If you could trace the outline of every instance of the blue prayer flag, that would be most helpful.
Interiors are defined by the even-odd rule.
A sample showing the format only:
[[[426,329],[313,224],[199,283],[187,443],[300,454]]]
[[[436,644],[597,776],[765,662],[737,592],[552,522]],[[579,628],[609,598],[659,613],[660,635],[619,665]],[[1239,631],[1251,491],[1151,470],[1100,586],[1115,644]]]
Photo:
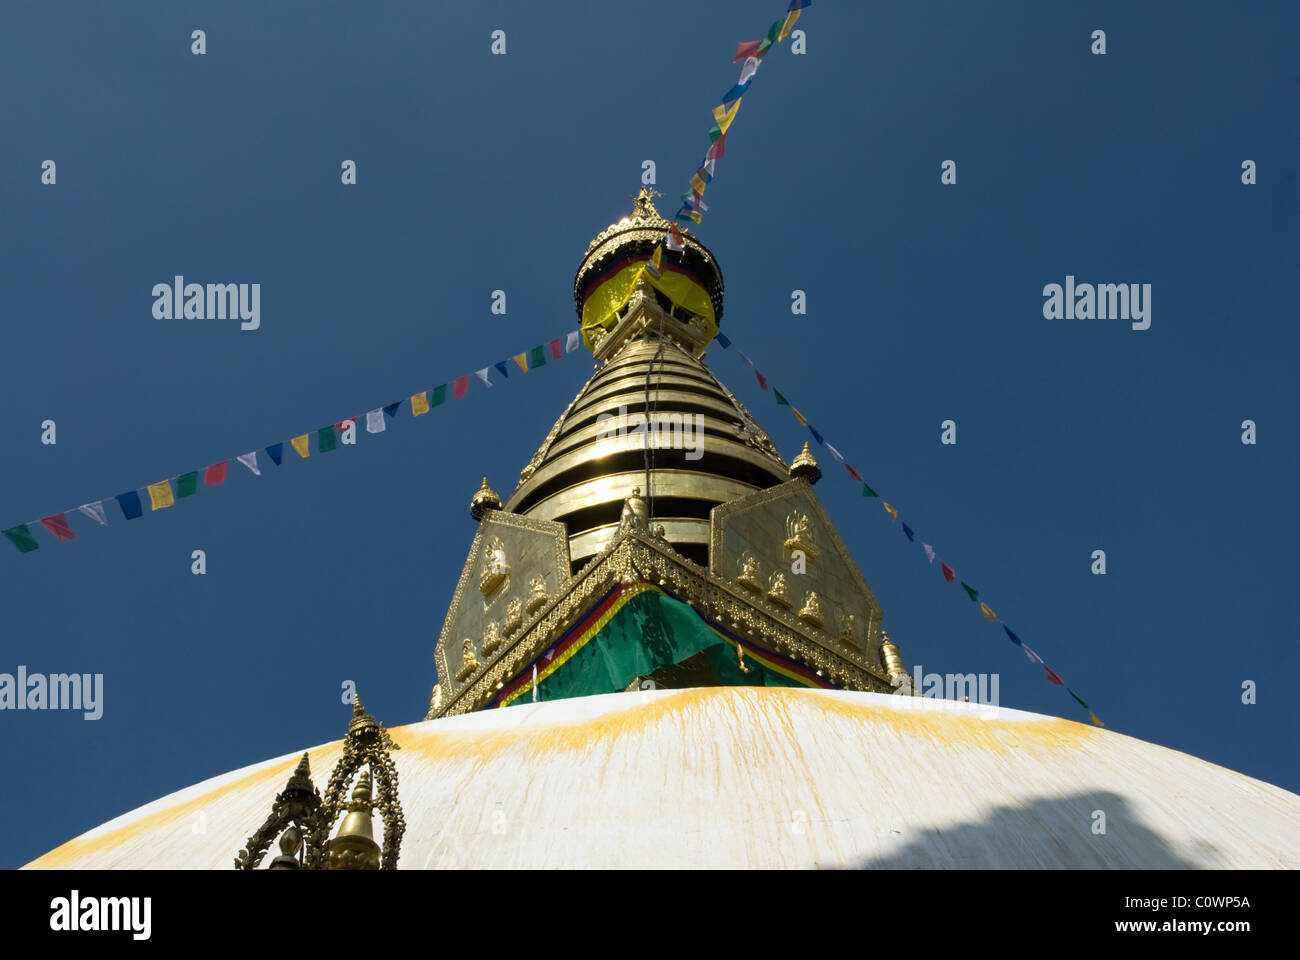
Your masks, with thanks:
[[[142,503],[138,491],[133,490],[129,492],[117,495],[115,499],[117,500],[121,508],[126,519],[133,519],[142,516]]]

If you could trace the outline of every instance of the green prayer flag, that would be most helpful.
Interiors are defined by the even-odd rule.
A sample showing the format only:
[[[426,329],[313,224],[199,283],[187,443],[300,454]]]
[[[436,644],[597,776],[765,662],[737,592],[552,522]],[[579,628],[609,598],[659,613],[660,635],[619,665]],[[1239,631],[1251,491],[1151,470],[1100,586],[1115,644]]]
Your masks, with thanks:
[[[320,428],[317,433],[318,435],[318,452],[329,452],[335,450],[337,445],[337,439],[334,425]]]
[[[30,534],[28,527],[24,524],[2,531],[4,536],[12,542],[20,552],[24,553],[33,551],[39,548],[39,544]]]
[[[434,388],[432,392],[431,408],[436,407],[445,402],[447,385],[445,383]]]
[[[531,349],[529,360],[529,369],[531,370],[545,364],[544,350],[542,346],[538,346]]]
[[[878,495],[869,485],[864,482],[863,485],[863,497],[877,497]]]
[[[709,130],[709,136],[712,143],[716,143],[721,138],[722,133],[719,125],[715,123]]]
[[[777,391],[773,387],[773,392],[777,401],[779,405],[790,405],[787,399]]]
[[[774,22],[766,35],[760,43],[755,55],[757,58],[762,58],[770,47],[776,43],[782,26],[784,22],[784,18]]]
[[[177,478],[177,498],[183,498],[195,493],[197,488],[197,481],[198,473],[195,471],[182,475]]]
[[[1089,705],[1076,693],[1071,689],[1067,687],[1067,692],[1086,710],[1090,710]]]
[[[978,597],[978,591],[971,587],[962,580],[961,585],[968,594],[970,598],[973,602],[976,602]]]

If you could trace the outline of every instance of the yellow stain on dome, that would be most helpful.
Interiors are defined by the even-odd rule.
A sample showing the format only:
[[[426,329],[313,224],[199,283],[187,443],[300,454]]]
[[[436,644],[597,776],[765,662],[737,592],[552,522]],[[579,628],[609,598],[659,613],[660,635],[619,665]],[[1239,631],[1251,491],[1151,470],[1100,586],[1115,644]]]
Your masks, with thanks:
[[[999,753],[1035,747],[1057,751],[1103,734],[1087,726],[1063,719],[986,717],[973,711],[912,711],[903,704],[878,705],[844,700],[832,694],[788,688],[691,688],[644,699],[633,693],[625,694],[628,701],[591,715],[550,721],[543,726],[527,725],[486,728],[447,729],[437,722],[395,728],[392,732],[402,747],[436,762],[470,756],[483,760],[522,745],[534,752],[586,752],[603,743],[607,745],[662,722],[687,720],[696,711],[724,708],[738,714],[739,727],[771,739],[779,731],[790,740],[798,741],[796,710],[818,711],[854,722],[888,728],[898,739],[921,739],[935,746],[973,748]],[[528,710],[528,705],[501,708],[506,711]]]
[[[110,850],[121,850],[124,859],[130,857],[130,842],[154,833],[171,822],[176,822],[176,830],[192,830],[189,819],[193,813],[204,812],[226,798],[251,796],[266,809],[270,808],[276,794],[281,791],[300,758],[300,753],[214,788],[188,800],[182,801],[118,827],[107,829],[102,827],[67,842],[27,864],[25,868],[52,869],[80,866],[88,856]],[[330,769],[341,755],[341,740],[316,750],[308,759],[314,769]],[[229,858],[232,863],[238,849],[229,850]],[[254,822],[246,832],[251,833],[258,825]]]

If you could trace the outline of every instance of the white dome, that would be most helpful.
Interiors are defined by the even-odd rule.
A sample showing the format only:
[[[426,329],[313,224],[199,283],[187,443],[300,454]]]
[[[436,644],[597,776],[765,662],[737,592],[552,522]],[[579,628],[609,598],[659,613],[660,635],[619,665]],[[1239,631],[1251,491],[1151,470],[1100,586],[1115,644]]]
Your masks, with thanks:
[[[406,825],[401,868],[731,868],[735,867],[1300,868],[1300,796],[1172,750],[1063,719],[945,700],[782,688],[719,687],[606,695],[508,707],[391,729]],[[27,865],[33,868],[229,868],[246,839],[263,821],[298,761],[300,752],[228,773],[157,800],[70,841]],[[312,775],[321,791],[342,750],[339,741],[309,750]]]

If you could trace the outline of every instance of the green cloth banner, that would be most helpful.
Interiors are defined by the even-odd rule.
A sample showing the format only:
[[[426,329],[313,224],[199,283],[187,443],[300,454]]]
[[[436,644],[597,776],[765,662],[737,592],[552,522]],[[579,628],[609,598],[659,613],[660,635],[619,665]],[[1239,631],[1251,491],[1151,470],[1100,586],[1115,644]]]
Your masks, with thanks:
[[[747,673],[740,669],[735,645],[716,634],[689,605],[657,591],[647,591],[628,600],[605,625],[560,667],[538,683],[537,699],[546,701],[623,691],[637,678],[702,653],[723,685],[803,687],[798,681],[763,667],[751,657],[746,657]],[[531,703],[531,691],[526,691],[511,703]]]

